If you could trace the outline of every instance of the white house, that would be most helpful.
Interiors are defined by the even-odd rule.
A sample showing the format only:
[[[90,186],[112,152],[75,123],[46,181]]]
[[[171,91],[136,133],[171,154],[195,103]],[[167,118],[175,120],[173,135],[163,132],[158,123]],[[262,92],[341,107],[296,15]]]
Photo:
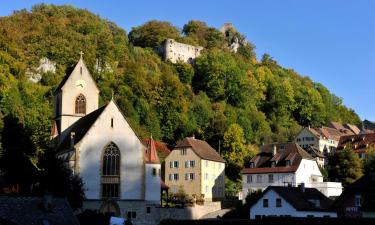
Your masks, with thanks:
[[[250,167],[242,169],[243,191],[243,196],[258,190],[263,190],[270,186],[288,186],[295,187],[299,184],[303,184],[307,187],[312,187],[316,188],[327,196],[339,196],[342,191],[342,187],[341,183],[333,182],[323,182],[323,177],[317,164],[316,160],[312,157],[296,143],[280,143],[278,144],[270,144],[262,146],[260,152],[250,160]]]
[[[83,209],[93,209],[109,215],[127,218],[131,218],[135,223],[148,224],[155,224],[159,222],[150,218],[158,218],[152,214],[157,213],[156,207],[160,206],[160,165],[152,138],[148,147],[144,146],[116,104],[113,99],[105,105],[99,108],[99,91],[84,62],[81,55],[71,74],[65,77],[55,92],[54,125],[52,129],[53,140],[59,158],[63,159],[73,172],[81,177],[84,185],[86,200],[83,205]]]
[[[325,196],[315,188],[306,188],[302,185],[298,187],[286,187],[270,186],[263,192],[261,197],[250,207],[250,219],[254,219],[271,216],[274,217],[333,217],[331,218],[337,217],[337,213],[332,208],[333,201]]]

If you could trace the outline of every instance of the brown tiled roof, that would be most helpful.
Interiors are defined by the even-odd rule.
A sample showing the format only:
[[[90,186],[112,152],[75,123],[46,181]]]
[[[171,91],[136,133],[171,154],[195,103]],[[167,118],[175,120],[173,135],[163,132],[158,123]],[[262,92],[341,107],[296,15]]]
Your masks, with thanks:
[[[177,149],[191,147],[196,154],[202,159],[214,161],[221,162],[225,163],[225,160],[218,154],[216,150],[211,147],[207,142],[193,138],[188,137],[184,139],[174,148]]]
[[[254,163],[254,168],[244,168],[241,172],[245,174],[252,173],[278,173],[295,172],[298,168],[302,159],[308,159],[312,160],[313,158],[304,150],[296,143],[281,143],[277,144],[271,144],[265,145],[260,147],[260,152],[249,161]],[[272,163],[277,155],[278,161],[276,163],[275,167],[272,167]],[[288,167],[285,162],[289,160],[292,163]],[[273,149],[276,145],[276,153],[277,154],[273,155]]]
[[[274,186],[270,186],[263,192],[262,197],[266,193],[271,190],[275,191],[278,194],[286,201],[294,207],[298,211],[333,211],[331,207],[333,203],[333,201],[327,197],[315,188],[304,188],[304,192],[300,187],[288,187]],[[319,200],[320,202],[319,206],[318,206],[308,200]]]
[[[352,134],[359,134],[361,130],[355,125],[350,124],[346,124],[344,125],[354,133]]]
[[[92,112],[81,118],[70,127],[66,129],[70,131],[68,132],[73,132],[75,133],[74,138],[74,144],[78,143],[85,135],[94,123],[104,110],[105,109],[107,105],[104,106]],[[61,143],[57,148],[57,152],[66,151],[70,149],[71,145],[71,139],[70,135],[65,135],[65,139],[60,142]]]
[[[309,128],[309,131],[314,134],[317,138],[324,138],[339,141],[340,137],[346,135],[350,135],[354,134],[354,132],[344,127],[340,124],[336,122],[331,122],[330,127],[326,127],[324,126],[316,128]],[[355,125],[351,125],[354,130]],[[338,128],[340,129],[336,129],[336,127]]]
[[[315,157],[324,158],[325,156],[321,153],[319,149],[314,146],[308,146],[306,150],[311,156],[315,158]]]
[[[342,136],[337,147],[337,151],[343,150],[346,146],[351,146],[353,150],[358,151],[367,149],[370,146],[374,144],[375,144],[375,133],[370,133],[366,134],[360,134],[356,135]]]
[[[0,199],[0,218],[11,222],[18,225],[22,225],[43,224],[42,221],[45,220],[49,222],[48,224],[61,225],[79,225],[78,221],[74,215],[72,210],[69,204],[65,199],[61,198],[52,198],[51,203],[51,210],[46,211],[43,207],[43,198],[35,197],[10,197],[2,196]]]
[[[147,145],[145,156],[145,161],[146,163],[155,164],[160,164],[160,162],[157,153],[155,142],[151,136]]]

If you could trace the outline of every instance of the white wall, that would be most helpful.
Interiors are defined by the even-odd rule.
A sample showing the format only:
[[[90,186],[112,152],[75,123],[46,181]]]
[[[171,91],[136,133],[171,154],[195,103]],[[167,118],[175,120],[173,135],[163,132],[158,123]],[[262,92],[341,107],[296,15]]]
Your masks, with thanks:
[[[121,183],[120,187],[121,199],[129,199],[136,200],[143,199],[144,187],[144,152],[145,148],[128,124],[114,103],[110,102],[109,104],[82,140],[78,143],[79,171],[81,177],[84,183],[86,199],[100,199],[100,188],[101,168],[102,156],[104,149],[111,141],[117,145],[121,153],[121,162],[120,175]],[[114,127],[111,129],[111,118],[114,118]]]
[[[161,165],[159,164],[146,164],[145,167],[145,200],[147,201],[151,201],[160,202],[160,195],[161,191],[160,182],[161,184],[160,173]],[[156,169],[156,176],[153,175],[153,169]]]
[[[79,60],[77,64],[67,80],[61,90],[62,92],[60,108],[60,112],[55,112],[56,116],[61,116],[61,132],[70,126],[81,117],[84,115],[75,115],[75,102],[76,98],[79,94],[83,94],[86,99],[86,114],[98,109],[99,95],[99,91],[95,83],[83,61],[84,60]],[[77,80],[84,80],[86,84],[83,89],[79,86],[75,85]],[[82,66],[82,74],[79,72]]]
[[[289,215],[293,217],[307,217],[307,215],[314,215],[314,217],[322,217],[324,216],[337,217],[337,214],[334,212],[330,212],[308,211],[297,211],[292,205],[287,202],[281,197],[275,192],[273,190],[269,190],[265,195],[256,202],[250,209],[250,219],[255,219],[256,215],[265,216],[282,216]],[[282,207],[276,207],[276,201],[277,197],[282,199]],[[263,205],[263,199],[268,199],[269,204],[268,208],[264,208]]]
[[[299,167],[296,172],[296,181],[297,185],[304,182],[306,187],[311,187],[313,182],[323,182],[323,178],[316,161],[307,159],[302,159]]]

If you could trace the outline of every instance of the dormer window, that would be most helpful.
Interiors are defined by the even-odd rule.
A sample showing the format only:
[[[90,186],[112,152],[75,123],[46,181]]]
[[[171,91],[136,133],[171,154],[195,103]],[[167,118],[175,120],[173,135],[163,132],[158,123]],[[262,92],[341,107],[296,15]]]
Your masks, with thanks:
[[[290,160],[286,160],[286,165],[288,168],[291,164],[291,161]]]
[[[255,166],[254,162],[251,162],[250,164],[250,168],[254,168]]]
[[[272,168],[276,167],[276,162],[274,161],[271,162],[271,166]]]

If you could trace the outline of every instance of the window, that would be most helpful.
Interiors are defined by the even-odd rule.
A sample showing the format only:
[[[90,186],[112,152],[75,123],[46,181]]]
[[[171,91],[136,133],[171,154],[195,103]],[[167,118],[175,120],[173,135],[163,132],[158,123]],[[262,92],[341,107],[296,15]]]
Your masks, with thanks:
[[[286,166],[290,166],[291,164],[290,160],[286,160]]]
[[[268,177],[269,183],[273,183],[274,182],[273,178],[273,174],[269,174]]]
[[[255,167],[254,162],[251,162],[250,164],[250,168],[254,168]]]
[[[82,67],[80,67],[80,73],[82,76]]]
[[[247,183],[252,183],[252,175],[247,175]]]
[[[205,188],[205,192],[208,193],[209,192],[209,188],[206,184]]]
[[[205,164],[205,166],[208,167],[208,161],[206,159]]]
[[[188,180],[195,180],[195,174],[193,173],[188,173]]]
[[[81,94],[76,98],[75,103],[75,113],[78,114],[86,114],[86,98],[84,97],[85,96]]]
[[[114,124],[113,118],[111,118],[111,128],[113,128],[113,124]]]
[[[263,199],[263,206],[264,208],[268,208],[268,199]]]
[[[180,174],[177,173],[173,174],[173,180],[177,180],[175,181],[179,180],[179,175]]]
[[[152,174],[153,176],[157,176],[157,169],[155,168],[152,169]]]
[[[257,175],[257,183],[262,183],[262,175]]]
[[[276,162],[274,161],[271,162],[271,167],[274,167],[272,168],[276,167]]]
[[[355,196],[355,206],[357,207],[361,207],[361,196],[362,195],[358,194],[356,195]]]
[[[193,160],[189,161],[185,161],[185,168],[186,168],[193,167],[191,168],[195,167],[195,161]]]
[[[103,155],[102,168],[102,197],[104,198],[108,198],[119,197],[120,172],[120,152],[117,146],[112,142],[105,148],[105,150]]]
[[[134,211],[128,211],[127,214],[128,219],[135,219],[136,217],[136,212]]]
[[[276,201],[276,207],[282,207],[282,199],[281,198],[277,198]]]
[[[146,207],[146,213],[149,214],[151,213],[151,207]]]
[[[170,168],[178,168],[179,166],[179,162],[177,161],[171,161],[170,164]]]
[[[187,153],[186,149],[181,149],[181,155],[186,155]]]
[[[209,178],[209,177],[208,173],[205,173],[205,180],[208,180]]]

